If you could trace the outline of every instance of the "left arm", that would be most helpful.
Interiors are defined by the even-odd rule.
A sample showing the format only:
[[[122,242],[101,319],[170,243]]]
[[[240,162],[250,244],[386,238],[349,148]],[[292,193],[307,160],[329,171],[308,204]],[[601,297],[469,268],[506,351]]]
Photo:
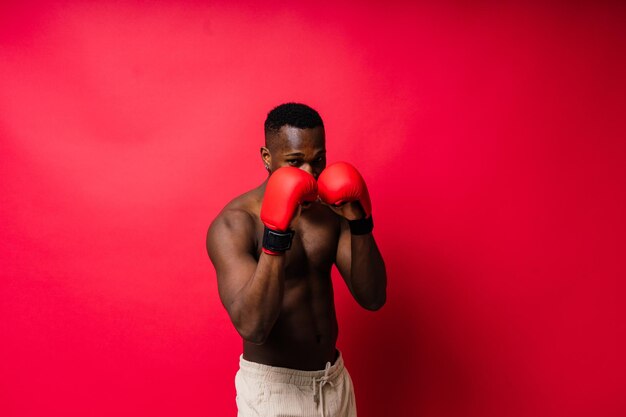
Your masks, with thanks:
[[[338,162],[324,169],[318,179],[318,188],[320,200],[328,206],[341,217],[341,229],[335,263],[356,301],[363,307],[369,310],[378,310],[383,306],[386,300],[386,272],[384,262],[372,234],[372,224],[364,220],[371,218],[372,209],[369,194],[365,182],[359,172],[351,165],[345,162]],[[356,224],[348,223],[356,220]]]
[[[354,298],[364,308],[374,311],[379,309],[386,303],[386,271],[384,261],[378,248],[372,233],[361,235],[352,235],[347,220],[341,219],[341,229],[336,259],[336,265]]]

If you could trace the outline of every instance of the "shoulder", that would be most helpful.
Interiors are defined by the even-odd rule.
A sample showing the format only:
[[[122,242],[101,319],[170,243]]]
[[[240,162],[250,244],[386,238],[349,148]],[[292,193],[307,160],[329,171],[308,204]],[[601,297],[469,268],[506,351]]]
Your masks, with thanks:
[[[252,214],[247,210],[240,208],[224,208],[216,218],[214,219],[209,228],[209,236],[217,231],[232,230],[244,230],[248,228],[253,229],[256,223]]]
[[[255,232],[258,219],[258,200],[255,195],[255,189],[235,198],[226,205],[211,223],[207,235],[207,248],[210,252],[211,241],[229,239],[234,239],[243,243],[247,241],[252,241],[255,237]]]

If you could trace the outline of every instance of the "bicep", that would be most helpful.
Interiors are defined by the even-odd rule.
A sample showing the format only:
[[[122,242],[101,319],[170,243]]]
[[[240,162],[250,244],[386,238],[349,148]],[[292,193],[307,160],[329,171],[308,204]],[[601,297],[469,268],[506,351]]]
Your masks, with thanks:
[[[253,275],[257,266],[257,261],[253,256],[255,227],[254,223],[248,213],[232,213],[215,220],[207,233],[207,251],[216,271],[220,299],[230,313],[230,306],[237,295]]]

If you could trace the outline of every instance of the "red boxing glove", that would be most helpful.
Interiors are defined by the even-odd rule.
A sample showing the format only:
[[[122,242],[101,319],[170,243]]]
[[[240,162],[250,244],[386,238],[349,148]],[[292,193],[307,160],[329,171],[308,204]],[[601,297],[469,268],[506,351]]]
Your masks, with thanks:
[[[327,167],[321,174],[318,179],[318,184],[319,196],[323,202],[332,206],[339,206],[345,203],[354,202],[358,202],[361,206],[365,214],[365,219],[349,220],[350,227],[352,234],[360,235],[370,233],[373,229],[371,200],[365,182],[360,174],[351,164],[344,162],[337,162]]]
[[[313,176],[306,171],[293,167],[283,167],[273,172],[267,183],[260,214],[261,219],[265,226],[263,241],[263,250],[267,253],[275,255],[283,253],[290,248],[293,231],[288,230],[290,223],[299,205],[304,202],[314,202],[317,197],[317,185]]]
[[[327,167],[321,174],[318,179],[318,183],[319,195],[323,202],[330,205],[338,206],[348,202],[358,201],[365,212],[365,216],[370,217],[372,210],[370,198],[365,182],[360,174],[351,164],[344,162],[337,162]]]

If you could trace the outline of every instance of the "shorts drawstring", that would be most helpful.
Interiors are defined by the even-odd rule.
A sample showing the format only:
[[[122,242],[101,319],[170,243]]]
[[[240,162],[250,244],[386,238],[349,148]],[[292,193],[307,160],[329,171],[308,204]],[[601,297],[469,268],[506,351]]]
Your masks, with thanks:
[[[319,378],[313,378],[313,385],[314,401],[317,405],[319,403],[321,397],[321,416],[325,417],[325,411],[323,389],[324,385],[327,383],[334,387],[334,383],[329,379],[329,371],[331,366],[331,362],[327,362],[325,367],[325,371],[323,376]]]

